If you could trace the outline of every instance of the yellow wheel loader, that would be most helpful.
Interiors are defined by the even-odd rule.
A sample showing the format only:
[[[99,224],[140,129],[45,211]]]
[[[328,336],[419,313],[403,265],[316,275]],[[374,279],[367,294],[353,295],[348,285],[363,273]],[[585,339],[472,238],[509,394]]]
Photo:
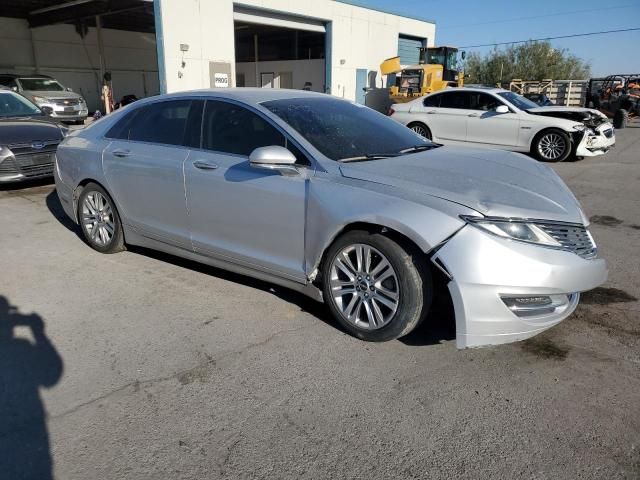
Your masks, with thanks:
[[[462,87],[464,83],[464,74],[457,67],[457,47],[442,46],[440,47],[420,47],[420,63],[417,65],[402,67],[400,63],[400,57],[389,58],[380,65],[381,73],[385,75],[395,74],[395,85],[389,86],[389,93],[392,103],[403,103],[450,86]]]

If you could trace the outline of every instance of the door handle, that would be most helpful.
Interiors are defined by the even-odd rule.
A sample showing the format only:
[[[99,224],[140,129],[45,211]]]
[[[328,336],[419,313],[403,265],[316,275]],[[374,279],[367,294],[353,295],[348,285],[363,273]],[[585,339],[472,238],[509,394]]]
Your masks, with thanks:
[[[112,153],[113,155],[117,157],[122,158],[130,156],[131,153],[130,150],[114,150]]]
[[[427,111],[424,113],[429,114],[434,114],[437,112],[434,110],[430,110],[432,111]]]
[[[199,160],[193,162],[193,164],[196,168],[204,170],[214,170],[218,168],[218,164],[210,163],[205,161]]]
[[[468,117],[471,117],[476,118],[481,116],[481,114],[473,113],[471,114],[469,114]]]

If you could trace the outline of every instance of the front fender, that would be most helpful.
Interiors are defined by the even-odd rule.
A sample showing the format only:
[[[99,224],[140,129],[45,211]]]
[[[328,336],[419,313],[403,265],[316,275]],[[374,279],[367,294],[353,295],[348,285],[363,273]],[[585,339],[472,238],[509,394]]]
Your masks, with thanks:
[[[478,214],[473,209],[439,198],[422,195],[418,197],[410,193],[400,196],[397,189],[381,185],[334,176],[330,179],[319,175],[310,180],[307,201],[307,221],[305,231],[305,270],[309,276],[317,269],[324,252],[341,232],[350,225],[356,223],[368,223],[395,230],[408,238],[426,254],[465,225],[458,215],[465,214]]]

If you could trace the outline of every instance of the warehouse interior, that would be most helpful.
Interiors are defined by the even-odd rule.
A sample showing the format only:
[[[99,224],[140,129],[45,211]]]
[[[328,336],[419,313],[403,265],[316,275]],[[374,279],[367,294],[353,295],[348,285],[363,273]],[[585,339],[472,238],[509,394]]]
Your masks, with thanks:
[[[236,87],[253,87],[301,89],[305,88],[313,91],[322,92],[326,91],[325,76],[325,32],[312,31],[235,21],[234,25],[235,37],[236,73]]]
[[[104,72],[111,72],[114,97],[116,101],[126,95],[135,95],[140,98],[159,93],[159,85],[153,1],[145,0],[3,0],[0,4],[0,73],[35,74],[51,75],[63,84],[86,98],[90,111],[101,108],[100,94]]]

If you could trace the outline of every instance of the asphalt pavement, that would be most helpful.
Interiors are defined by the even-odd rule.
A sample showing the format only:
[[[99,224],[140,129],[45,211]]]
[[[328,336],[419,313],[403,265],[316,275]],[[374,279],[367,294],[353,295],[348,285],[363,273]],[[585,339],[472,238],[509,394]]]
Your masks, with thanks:
[[[85,246],[72,222],[65,218],[50,181],[0,188],[0,434],[0,478],[8,471],[41,479],[289,479],[529,478],[588,479],[640,478],[640,124],[631,127],[617,132],[617,147],[605,156],[553,165],[575,193],[593,222],[592,231],[611,272],[604,287],[586,294],[576,313],[558,326],[527,342],[472,350],[456,350],[453,330],[445,317],[433,318],[406,339],[380,344],[367,344],[342,333],[321,304],[282,288],[176,258],[139,249],[104,256]]]

